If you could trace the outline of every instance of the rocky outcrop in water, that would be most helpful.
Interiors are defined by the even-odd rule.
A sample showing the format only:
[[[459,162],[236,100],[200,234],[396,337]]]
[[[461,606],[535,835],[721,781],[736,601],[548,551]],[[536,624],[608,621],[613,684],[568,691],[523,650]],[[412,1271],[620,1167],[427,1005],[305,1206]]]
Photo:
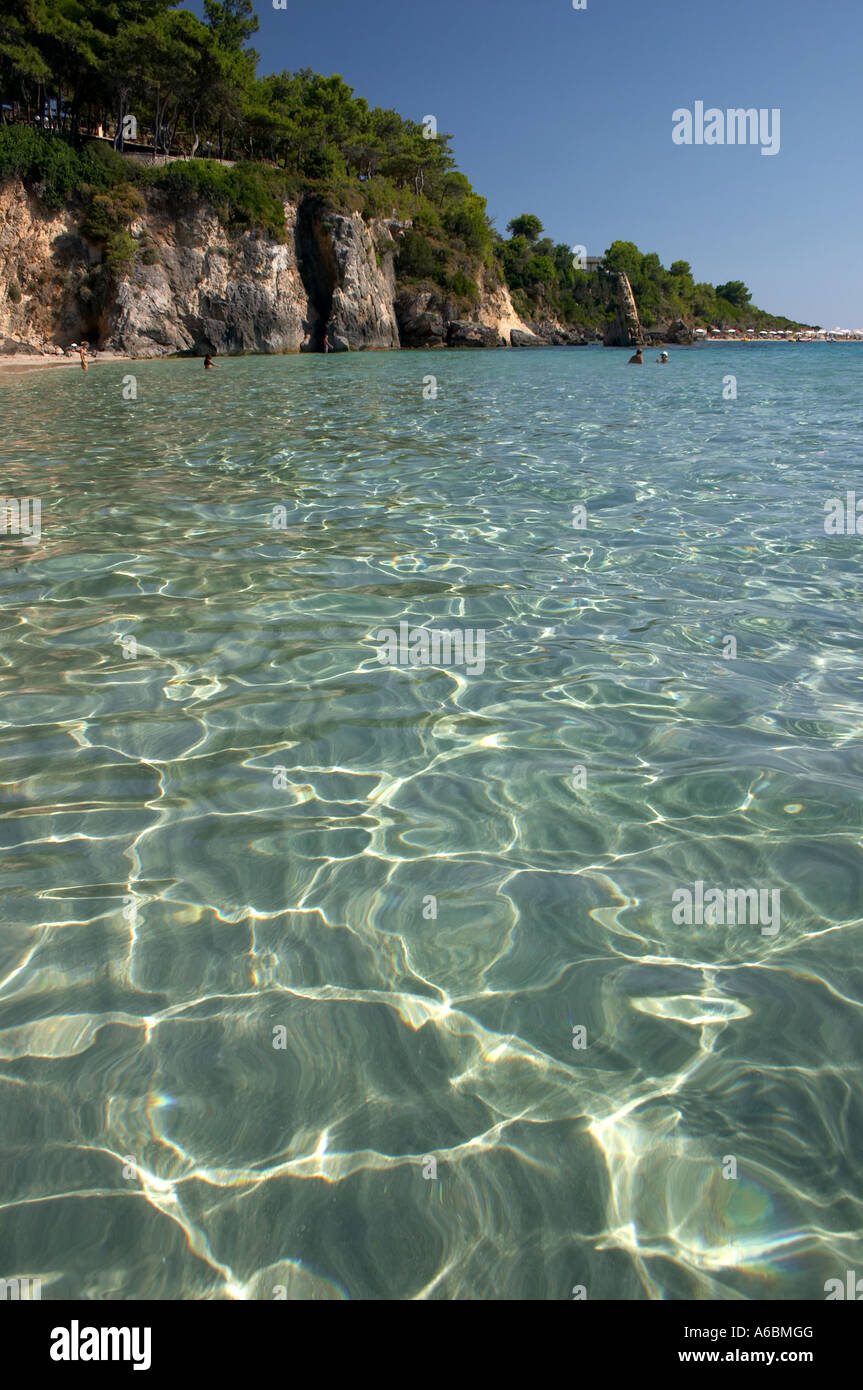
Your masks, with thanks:
[[[666,330],[664,342],[679,345],[692,345],[696,340],[694,329],[682,319],[676,319],[669,324]]]
[[[491,348],[507,346],[506,341],[495,327],[477,322],[462,320],[454,320],[449,323],[447,333],[447,345],[451,347],[466,347]]]
[[[433,348],[445,346],[448,324],[447,316],[436,292],[427,289],[423,290],[405,289],[398,294],[395,305],[400,334],[401,346],[408,348]]]
[[[614,347],[643,345],[646,339],[641,327],[636,303],[628,277],[624,272],[609,272],[611,283],[611,302],[614,309],[614,316],[607,326],[604,337],[605,345]]]
[[[513,330],[511,334],[511,347],[543,347],[547,345],[545,339],[530,331]]]
[[[581,330],[568,328],[553,319],[543,319],[531,324],[529,333],[525,333],[514,330],[511,335],[512,346],[584,346],[594,338],[592,334],[590,340]]]

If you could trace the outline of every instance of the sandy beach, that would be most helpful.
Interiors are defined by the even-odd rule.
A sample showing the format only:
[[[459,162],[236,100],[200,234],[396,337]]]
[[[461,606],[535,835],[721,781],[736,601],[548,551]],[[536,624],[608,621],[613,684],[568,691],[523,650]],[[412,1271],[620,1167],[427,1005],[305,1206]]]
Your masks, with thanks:
[[[76,353],[60,356],[37,353],[23,353],[0,357],[0,372],[5,373],[22,372],[45,368],[76,368],[81,371],[80,356]],[[133,360],[122,354],[107,352],[101,352],[88,360],[88,368],[97,367],[102,364]]]

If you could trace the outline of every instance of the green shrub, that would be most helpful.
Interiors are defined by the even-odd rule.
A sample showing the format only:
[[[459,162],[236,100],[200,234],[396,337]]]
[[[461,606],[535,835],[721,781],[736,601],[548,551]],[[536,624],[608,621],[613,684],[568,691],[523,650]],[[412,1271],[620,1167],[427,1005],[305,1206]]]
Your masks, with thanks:
[[[101,140],[91,140],[85,147],[83,156],[88,162],[87,166],[90,172],[89,182],[108,186],[129,181],[130,177],[136,177],[140,167],[134,162],[113,149],[111,145]]]
[[[58,210],[75,194],[91,186],[106,188],[128,175],[128,164],[111,150],[96,146],[100,153],[93,154],[93,144],[81,151],[75,150],[63,137],[25,125],[0,126],[0,181],[17,176],[35,192],[48,210]]]
[[[137,244],[127,229],[122,229],[111,234],[107,240],[105,254],[105,264],[115,276],[127,272],[134,264],[137,253]]]
[[[139,191],[130,185],[121,185],[104,192],[96,192],[91,195],[87,210],[80,226],[81,233],[86,239],[96,243],[106,242],[143,212],[145,208],[145,200]]]
[[[330,211],[343,214],[362,213],[367,216],[366,202],[362,188],[358,186],[345,175],[327,179],[323,185],[314,191],[320,192],[326,206]]]
[[[459,238],[467,250],[484,255],[492,237],[486,215],[486,200],[476,195],[468,195],[457,205],[448,209],[443,216],[443,226],[451,236]]]
[[[284,200],[289,194],[289,182],[282,171],[262,164],[240,163],[231,168],[210,160],[174,161],[156,170],[144,170],[144,181],[162,189],[178,207],[202,201],[210,205],[224,224],[237,228],[250,228],[269,233],[276,241],[284,241],[287,235],[284,213]]]
[[[377,175],[361,185],[364,205],[363,214],[366,219],[393,217],[393,211],[400,220],[406,220],[414,218],[419,207],[425,203],[426,199],[417,199],[416,195],[408,188],[401,188],[390,178]]]
[[[443,258],[443,253],[438,249],[420,232],[411,229],[406,231],[402,239],[396,265],[397,274],[401,278],[422,279],[435,277]]]
[[[414,225],[417,230],[433,237],[441,238],[443,234],[443,226],[440,211],[425,200],[423,204],[418,210],[414,218]]]
[[[456,297],[463,299],[474,300],[478,299],[479,292],[477,283],[460,268],[457,268],[449,279],[447,287]]]

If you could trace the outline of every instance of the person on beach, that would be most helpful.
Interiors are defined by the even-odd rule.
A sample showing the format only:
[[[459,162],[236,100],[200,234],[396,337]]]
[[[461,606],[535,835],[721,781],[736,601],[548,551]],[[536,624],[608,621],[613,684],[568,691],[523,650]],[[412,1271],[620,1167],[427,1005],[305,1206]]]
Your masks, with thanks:
[[[666,364],[670,361],[668,351],[663,351],[660,356],[660,357],[656,359],[656,362],[660,364]]]
[[[79,349],[81,365],[85,372],[88,368],[86,357],[87,342],[86,341],[79,344]]]
[[[324,333],[324,353],[327,354],[330,352],[331,348],[328,329]]]
[[[206,371],[214,367],[214,363],[211,355],[207,354],[205,358],[204,367]]]
[[[629,360],[629,364],[644,365],[643,349],[639,346],[636,352]]]

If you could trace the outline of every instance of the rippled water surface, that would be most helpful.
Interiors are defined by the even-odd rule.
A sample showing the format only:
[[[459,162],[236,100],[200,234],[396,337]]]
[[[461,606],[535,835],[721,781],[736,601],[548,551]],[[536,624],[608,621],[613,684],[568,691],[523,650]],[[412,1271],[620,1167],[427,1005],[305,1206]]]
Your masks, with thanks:
[[[41,1276],[44,1298],[142,1298],[567,1299],[580,1284],[591,1298],[824,1298],[824,1281],[861,1268],[861,825],[863,694],[860,538],[824,535],[824,501],[863,485],[860,348],[817,345],[673,350],[671,367],[628,371],[625,354],[595,350],[281,358],[124,364],[0,377],[2,492],[42,498],[42,540],[0,539],[2,858],[0,945],[0,1277]],[[694,885],[781,891],[781,926],[675,925],[671,895]],[[485,633],[485,668],[383,665],[378,632],[400,624]]]

